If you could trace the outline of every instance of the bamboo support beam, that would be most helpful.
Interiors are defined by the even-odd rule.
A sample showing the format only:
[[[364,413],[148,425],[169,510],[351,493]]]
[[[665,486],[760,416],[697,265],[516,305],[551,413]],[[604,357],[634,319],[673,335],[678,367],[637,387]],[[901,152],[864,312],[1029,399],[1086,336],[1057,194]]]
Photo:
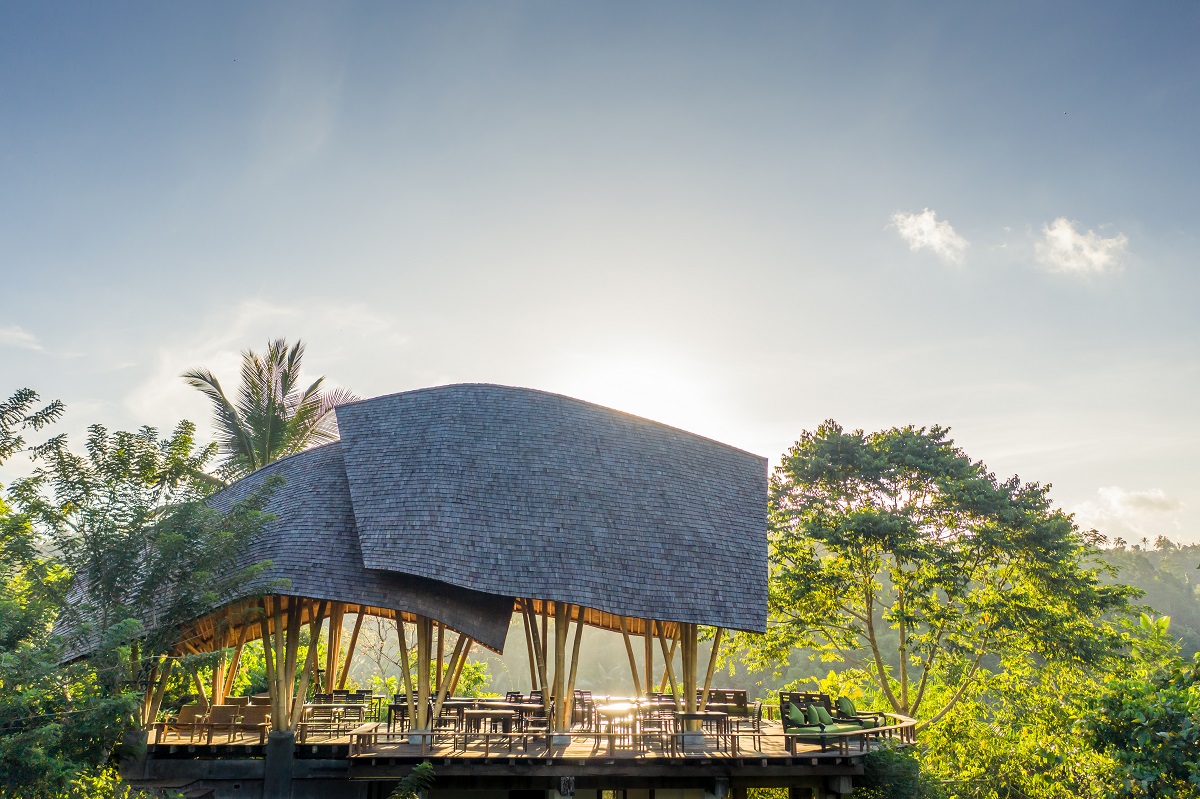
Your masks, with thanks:
[[[547,680],[547,673],[545,660],[542,654],[544,650],[543,644],[539,639],[539,634],[535,615],[530,604],[525,609],[533,640],[534,652],[542,691],[544,707],[548,710],[550,706],[550,686]]]
[[[566,720],[568,701],[565,692],[568,666],[566,660],[566,650],[570,617],[570,606],[564,603],[555,602],[555,665],[554,669],[555,719],[555,730],[569,730],[569,725]]]
[[[449,687],[450,679],[444,679],[438,690],[432,715],[431,727],[437,723]],[[467,639],[464,635],[459,635],[451,655],[451,670],[457,670],[459,658],[465,658],[464,645]],[[439,643],[445,642],[440,632],[443,628],[439,627]]]
[[[454,696],[458,683],[474,642],[475,641],[467,636],[465,649],[459,660],[457,667],[455,668],[449,685],[448,696]]]
[[[445,655],[444,627],[440,624],[437,625],[437,647],[436,670],[436,678],[434,684],[435,690],[440,691],[443,684],[445,667],[444,659]]]
[[[703,711],[706,709],[715,669],[724,628],[717,627],[714,637],[709,659],[703,691],[698,710]]]
[[[680,699],[677,682],[673,666],[673,656],[677,643],[676,639],[672,638],[672,644],[669,654],[666,642],[665,634],[661,627],[659,629],[659,639],[664,656],[664,682],[669,679],[672,696],[675,704],[676,710],[681,710]]]
[[[652,691],[653,679],[653,643],[654,639],[653,634],[654,621],[649,619],[644,621],[644,684],[648,695]]]
[[[332,693],[335,687],[341,659],[341,639],[345,608],[345,602],[333,602],[330,609],[325,664],[324,693]]]
[[[360,609],[355,622],[348,647],[347,652],[342,664],[336,686],[338,690],[343,690],[345,686],[350,669],[364,615]],[[397,614],[397,624],[402,626],[403,622]]]
[[[416,625],[417,633],[417,687],[416,708],[417,730],[429,729],[428,725],[429,721],[430,681],[431,673],[433,620],[423,616],[418,616]]]
[[[405,687],[409,725],[415,723],[415,710],[416,706],[407,640],[404,623],[400,612],[396,610],[396,621]]]
[[[531,690],[537,690],[540,685],[538,677],[537,666],[532,634],[530,628],[530,618],[526,604],[528,600],[521,599],[521,606],[523,625],[527,647],[528,663],[531,679]]]
[[[278,730],[276,719],[282,719],[279,701],[279,683],[276,672],[277,666],[277,661],[268,622],[271,614],[267,598],[261,600],[263,615],[259,622],[264,654],[264,661],[271,707],[272,729]]]
[[[227,697],[231,694],[237,676],[240,668],[241,657],[245,643],[247,642],[251,628],[250,624],[245,622],[243,617],[243,625],[237,643],[228,673],[227,673],[223,695]]]
[[[567,687],[568,707],[568,727],[574,721],[574,696],[578,666],[579,654],[584,623],[582,607],[577,606],[577,617],[575,628],[575,633],[571,653],[570,670]]]
[[[678,644],[678,639],[672,635],[671,642],[671,646],[669,652],[664,650],[665,663],[659,689],[660,693],[665,692],[668,681],[668,676],[669,664],[673,663],[674,657]],[[662,640],[664,634],[661,627],[659,631],[660,640]],[[675,689],[672,687],[673,694]]]
[[[318,603],[316,613],[311,617],[309,625],[309,635],[310,641],[307,653],[305,666],[302,671],[298,688],[294,697],[289,720],[289,729],[295,730],[303,718],[306,695],[312,678],[315,673],[320,635],[328,603],[325,599]],[[297,639],[299,636],[299,629],[297,629]]]
[[[635,696],[641,696],[642,694],[638,671],[633,649],[627,629],[626,619],[623,615],[620,619],[620,628],[623,638],[628,658],[634,685]]]

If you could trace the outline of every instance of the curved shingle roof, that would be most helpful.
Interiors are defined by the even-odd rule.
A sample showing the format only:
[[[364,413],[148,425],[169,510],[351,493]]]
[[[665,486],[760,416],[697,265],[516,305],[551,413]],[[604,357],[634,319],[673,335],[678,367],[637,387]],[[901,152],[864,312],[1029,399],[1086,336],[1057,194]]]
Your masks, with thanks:
[[[496,596],[409,575],[369,569],[363,565],[340,443],[336,442],[272,463],[215,495],[209,504],[222,511],[260,487],[269,476],[280,475],[285,481],[271,496],[264,510],[276,516],[253,541],[243,556],[244,566],[266,560],[273,564],[244,589],[245,596],[267,588],[282,578],[291,582],[282,593],[415,613],[433,618],[493,649],[502,650],[514,602],[511,596]]]
[[[617,614],[762,631],[766,621],[766,460],[724,444],[608,408],[541,391],[492,385],[466,384],[418,390],[361,401],[336,409],[363,564],[372,569],[402,572],[483,592],[573,603]]]

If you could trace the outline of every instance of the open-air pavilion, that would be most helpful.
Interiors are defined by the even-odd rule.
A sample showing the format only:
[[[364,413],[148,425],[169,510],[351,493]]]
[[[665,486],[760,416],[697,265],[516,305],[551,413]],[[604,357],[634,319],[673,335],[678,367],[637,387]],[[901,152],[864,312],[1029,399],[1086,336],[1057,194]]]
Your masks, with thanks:
[[[261,785],[262,796],[316,796],[340,779],[355,796],[385,796],[390,784],[423,758],[434,760],[440,790],[587,792],[600,789],[737,791],[752,785],[790,785],[811,795],[848,788],[870,734],[815,740],[764,742],[762,726],[744,739],[712,709],[714,666],[724,630],[764,632],[767,614],[766,459],[694,434],[560,395],[495,385],[451,385],[359,401],[336,409],[341,440],[271,464],[216,495],[213,505],[226,508],[275,476],[284,478],[265,509],[276,517],[244,554],[244,563],[271,562],[250,586],[183,630],[176,653],[223,652],[208,684],[199,686],[206,706],[224,707],[246,642],[262,640],[268,679],[263,736],[238,740],[234,734],[201,740],[167,724],[151,737],[148,755],[126,771],[146,785],[192,780],[217,796],[242,796],[231,785]],[[318,725],[308,694],[328,697],[343,687],[363,618],[394,618],[405,683],[386,713],[351,729]],[[533,692],[471,727],[446,722],[457,679],[473,646],[499,651],[516,646],[528,652]],[[629,660],[629,725],[596,712],[597,701],[577,681],[583,626],[601,627],[621,639]],[[327,655],[297,658],[302,630],[315,642],[324,630]],[[710,657],[700,661],[702,627],[714,632]],[[514,613],[522,621],[523,637],[506,641]],[[634,717],[662,720],[651,735]],[[340,763],[314,777],[316,761]]]

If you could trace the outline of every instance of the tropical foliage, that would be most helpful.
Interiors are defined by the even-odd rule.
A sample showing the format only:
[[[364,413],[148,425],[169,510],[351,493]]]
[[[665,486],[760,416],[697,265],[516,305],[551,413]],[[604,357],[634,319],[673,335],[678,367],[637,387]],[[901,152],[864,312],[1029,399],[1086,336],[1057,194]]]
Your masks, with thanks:
[[[1077,529],[1070,517],[1050,505],[1047,486],[997,478],[955,446],[945,428],[897,428],[869,434],[828,422],[803,436],[785,456],[770,483],[771,608],[774,624],[761,650],[774,658],[797,646],[811,648],[871,679],[889,710],[936,723],[958,702],[980,690],[988,659],[1026,657],[1096,664],[1119,643],[1118,631],[1102,617],[1125,607],[1131,589],[1101,583],[1102,566],[1093,562],[1097,539]]]
[[[248,350],[242,354],[241,381],[235,401],[230,399],[216,376],[209,369],[197,368],[183,373],[184,380],[207,396],[212,403],[222,462],[222,474],[227,479],[236,479],[279,459],[313,446],[336,440],[338,436],[333,408],[358,398],[341,388],[326,391],[323,387],[324,377],[319,377],[306,387],[301,387],[301,370],[305,347],[299,340],[289,348],[285,339],[269,341],[264,354]]]

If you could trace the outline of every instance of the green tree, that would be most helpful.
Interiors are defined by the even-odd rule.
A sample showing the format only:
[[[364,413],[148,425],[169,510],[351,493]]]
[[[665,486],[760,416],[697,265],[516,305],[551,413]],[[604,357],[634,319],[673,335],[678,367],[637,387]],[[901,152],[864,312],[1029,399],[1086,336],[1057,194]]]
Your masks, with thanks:
[[[875,433],[847,432],[831,420],[803,437],[787,452],[771,480],[769,517],[772,572],[768,590],[772,619],[769,635],[758,647],[758,658],[783,660],[792,647],[810,647],[832,660],[842,660],[874,682],[885,705],[895,712],[935,723],[977,687],[988,659],[1029,655],[1087,663],[1109,656],[1121,643],[1115,628],[1098,620],[1105,614],[1125,608],[1132,589],[1099,584],[1100,567],[1090,563],[1098,539],[1077,529],[1070,516],[1051,507],[1047,486],[997,478],[955,446],[945,428],[895,428]]]
[[[1200,795],[1200,657],[1200,653],[1187,662],[1174,656],[1153,671],[1110,681],[1095,698],[1094,705],[1081,721],[1084,741],[1100,754],[1111,758],[1115,763],[1115,779],[1110,781],[1108,795],[1157,799],[1173,799]],[[1167,638],[1170,621],[1167,617],[1152,619],[1143,613],[1140,624],[1152,637]]]
[[[265,354],[247,350],[242,355],[241,382],[236,403],[230,400],[217,378],[210,370],[201,368],[190,370],[181,375],[187,383],[205,394],[212,402],[223,462],[221,471],[228,479],[236,479],[279,459],[310,447],[336,440],[338,436],[333,408],[358,398],[344,389],[324,390],[322,376],[301,389],[300,374],[305,347],[299,340],[290,349],[284,339],[269,341]]]
[[[163,693],[149,688],[166,683],[172,661],[165,656],[183,626],[228,596],[266,564],[239,565],[245,544],[269,518],[262,510],[271,487],[219,514],[203,502],[213,486],[202,471],[214,450],[195,448],[192,425],[182,422],[170,438],[160,438],[153,429],[111,434],[99,426],[90,429],[85,455],[70,452],[62,435],[28,448],[23,434],[44,427],[63,412],[60,403],[35,411],[37,395],[24,389],[0,407],[0,437],[7,455],[25,450],[35,454],[35,469],[0,498],[0,798],[120,795],[109,763],[121,750],[123,735],[151,721]]]

